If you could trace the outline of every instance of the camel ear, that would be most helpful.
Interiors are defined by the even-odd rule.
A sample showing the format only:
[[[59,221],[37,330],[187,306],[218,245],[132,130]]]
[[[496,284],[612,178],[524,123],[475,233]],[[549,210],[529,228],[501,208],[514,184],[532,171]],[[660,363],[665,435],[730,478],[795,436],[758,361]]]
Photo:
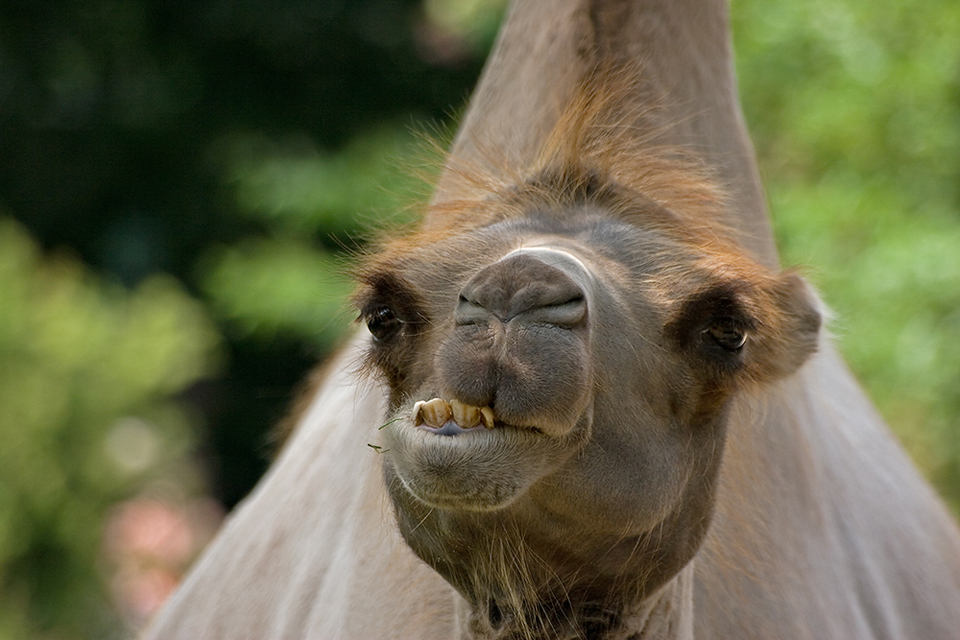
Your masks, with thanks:
[[[681,303],[678,314],[665,326],[665,332],[681,350],[689,354],[718,381],[745,381],[759,383],[775,380],[793,374],[816,350],[821,319],[816,298],[803,279],[793,272],[772,275],[757,272],[718,279]]]
[[[794,373],[817,349],[821,319],[819,301],[807,283],[794,271],[786,271],[758,286],[752,293],[759,298],[752,307],[758,311],[757,333],[745,353],[745,368],[749,377],[758,382],[778,379]]]

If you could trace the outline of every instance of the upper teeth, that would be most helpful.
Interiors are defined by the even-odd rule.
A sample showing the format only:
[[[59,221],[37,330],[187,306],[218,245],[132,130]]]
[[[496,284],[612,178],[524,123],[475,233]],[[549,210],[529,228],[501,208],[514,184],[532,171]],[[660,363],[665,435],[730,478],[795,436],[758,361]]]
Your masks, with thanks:
[[[454,400],[448,402],[440,398],[434,398],[427,401],[418,401],[413,408],[413,420],[415,425],[426,424],[435,428],[441,428],[451,417],[461,428],[469,428],[474,427],[481,423],[488,429],[492,429],[494,425],[494,413],[490,407],[477,407]]]

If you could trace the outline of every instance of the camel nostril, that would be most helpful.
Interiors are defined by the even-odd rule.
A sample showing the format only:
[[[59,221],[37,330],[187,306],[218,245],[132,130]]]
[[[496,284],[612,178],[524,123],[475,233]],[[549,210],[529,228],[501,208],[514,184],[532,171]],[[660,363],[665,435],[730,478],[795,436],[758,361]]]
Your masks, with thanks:
[[[563,326],[574,326],[583,321],[587,312],[587,304],[582,295],[561,303],[551,304],[538,307],[524,314],[528,321]]]
[[[577,280],[585,280],[588,275],[582,272],[582,264],[564,253],[543,251],[544,256],[536,253],[514,253],[480,271],[461,290],[455,312],[455,323],[460,326],[482,323],[494,317],[506,322],[521,315],[525,321],[570,326],[582,322],[588,310],[584,288]],[[543,258],[551,258],[550,263]]]
[[[479,303],[469,300],[461,294],[458,300],[458,303],[454,313],[454,318],[455,324],[459,326],[475,324],[485,321],[490,318],[491,314]]]

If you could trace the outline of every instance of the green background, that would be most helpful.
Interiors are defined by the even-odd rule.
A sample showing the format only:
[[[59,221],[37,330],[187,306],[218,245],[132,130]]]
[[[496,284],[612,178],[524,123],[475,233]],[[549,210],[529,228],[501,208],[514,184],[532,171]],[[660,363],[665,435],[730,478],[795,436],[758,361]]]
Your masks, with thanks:
[[[257,482],[274,447],[270,432],[295,394],[297,382],[332,349],[354,319],[344,303],[350,255],[376,228],[409,216],[405,208],[424,198],[424,186],[409,175],[418,157],[417,130],[450,131],[481,67],[503,9],[501,0],[197,0],[6,0],[0,7],[0,638],[120,638],[149,614],[216,528],[218,520]],[[732,14],[742,99],[757,149],[784,264],[799,265],[836,313],[830,327],[852,367],[918,464],[956,510],[960,504],[960,5],[954,0],[737,0]]]

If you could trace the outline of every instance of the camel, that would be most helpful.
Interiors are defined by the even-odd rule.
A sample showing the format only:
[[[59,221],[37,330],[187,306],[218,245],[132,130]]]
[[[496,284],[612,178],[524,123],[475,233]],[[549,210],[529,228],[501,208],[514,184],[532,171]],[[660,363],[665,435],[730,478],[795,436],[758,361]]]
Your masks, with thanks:
[[[419,230],[384,242],[358,267],[355,303],[363,326],[318,376],[291,440],[260,484],[237,510],[143,637],[148,638],[515,638],[520,639],[951,638],[960,630],[960,531],[856,384],[822,328],[823,306],[799,274],[779,268],[758,175],[736,96],[725,3],[720,0],[519,0],[511,7]]]

